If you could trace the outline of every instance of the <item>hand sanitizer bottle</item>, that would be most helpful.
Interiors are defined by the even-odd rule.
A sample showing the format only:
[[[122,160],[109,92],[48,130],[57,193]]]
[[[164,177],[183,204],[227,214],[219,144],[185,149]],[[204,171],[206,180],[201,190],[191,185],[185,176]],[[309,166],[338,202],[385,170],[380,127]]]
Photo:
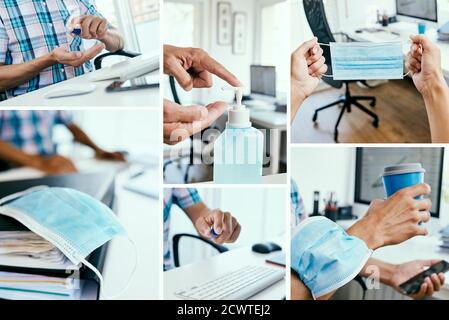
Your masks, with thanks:
[[[242,103],[243,92],[242,88],[234,87],[230,89],[236,93],[236,104],[229,109],[228,114],[228,120],[225,131],[216,139],[214,146],[214,183],[229,184],[235,183],[244,184],[254,184],[261,183],[263,160],[263,154],[264,136],[260,131],[252,127],[250,120],[250,115],[249,111]]]

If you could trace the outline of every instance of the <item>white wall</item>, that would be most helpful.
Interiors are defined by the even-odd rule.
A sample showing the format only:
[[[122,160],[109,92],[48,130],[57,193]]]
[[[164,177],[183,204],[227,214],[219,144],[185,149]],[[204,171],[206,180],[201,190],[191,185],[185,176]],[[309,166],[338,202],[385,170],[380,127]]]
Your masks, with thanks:
[[[308,147],[292,148],[291,153],[291,172],[292,178],[296,181],[300,193],[303,199],[308,213],[311,213],[313,209],[313,193],[315,190],[320,191],[320,197],[324,198],[329,191],[335,191],[341,204],[349,204],[353,202],[354,197],[353,192],[354,188],[355,148],[345,147]]]
[[[244,246],[249,246],[256,243],[278,238],[285,235],[286,217],[287,212],[286,198],[287,196],[285,188],[237,188],[232,189],[210,188],[206,189],[200,188],[199,192],[205,204],[212,209],[219,209],[223,211],[228,211],[237,218],[242,227],[242,231],[238,241],[234,244],[225,244],[230,248],[236,248]],[[188,233],[197,234],[191,222],[185,214],[178,207],[173,206],[171,214],[170,239],[174,234],[183,233]],[[191,257],[186,257],[186,253],[183,253],[183,257],[190,258],[203,258],[209,255],[209,251],[198,252],[199,248],[192,248]]]

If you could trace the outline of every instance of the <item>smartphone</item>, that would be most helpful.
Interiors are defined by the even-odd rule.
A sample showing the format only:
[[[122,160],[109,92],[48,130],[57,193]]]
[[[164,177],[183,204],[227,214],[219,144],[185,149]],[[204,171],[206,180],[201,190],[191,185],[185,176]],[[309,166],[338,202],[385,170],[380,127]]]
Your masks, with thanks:
[[[426,277],[430,277],[433,274],[446,273],[449,269],[449,263],[443,260],[433,265],[426,270],[406,281],[399,286],[403,294],[408,295],[418,293],[423,282]]]

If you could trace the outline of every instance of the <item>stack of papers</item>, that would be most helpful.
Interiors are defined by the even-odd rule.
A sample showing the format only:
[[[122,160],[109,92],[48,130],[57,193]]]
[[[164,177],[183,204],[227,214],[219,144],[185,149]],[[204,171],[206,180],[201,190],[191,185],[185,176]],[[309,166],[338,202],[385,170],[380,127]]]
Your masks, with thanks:
[[[73,271],[78,270],[80,266],[74,266],[65,256],[62,252],[49,242],[41,237],[30,231],[4,231],[0,233],[0,298],[5,299],[47,299],[51,300],[56,299],[78,299],[80,288],[79,278],[75,279]]]
[[[5,299],[36,300],[49,300],[78,299],[80,291],[79,289],[80,285],[79,279],[75,279],[71,277],[63,278],[29,274],[25,274],[5,272],[0,272],[0,298]]]
[[[449,249],[449,225],[448,225],[440,231],[441,235],[442,244],[439,246],[444,249]]]

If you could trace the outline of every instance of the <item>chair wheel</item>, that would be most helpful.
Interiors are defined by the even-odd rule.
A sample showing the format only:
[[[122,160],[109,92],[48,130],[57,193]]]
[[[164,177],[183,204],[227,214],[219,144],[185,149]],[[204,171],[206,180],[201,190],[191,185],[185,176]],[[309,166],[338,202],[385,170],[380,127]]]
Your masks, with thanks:
[[[374,119],[372,123],[372,125],[376,128],[380,127],[379,126],[379,120],[378,119]]]
[[[317,120],[318,115],[315,113],[312,120],[314,121],[312,122],[316,122]]]
[[[376,103],[376,99],[375,98],[371,100],[370,105],[371,107],[375,107]]]

